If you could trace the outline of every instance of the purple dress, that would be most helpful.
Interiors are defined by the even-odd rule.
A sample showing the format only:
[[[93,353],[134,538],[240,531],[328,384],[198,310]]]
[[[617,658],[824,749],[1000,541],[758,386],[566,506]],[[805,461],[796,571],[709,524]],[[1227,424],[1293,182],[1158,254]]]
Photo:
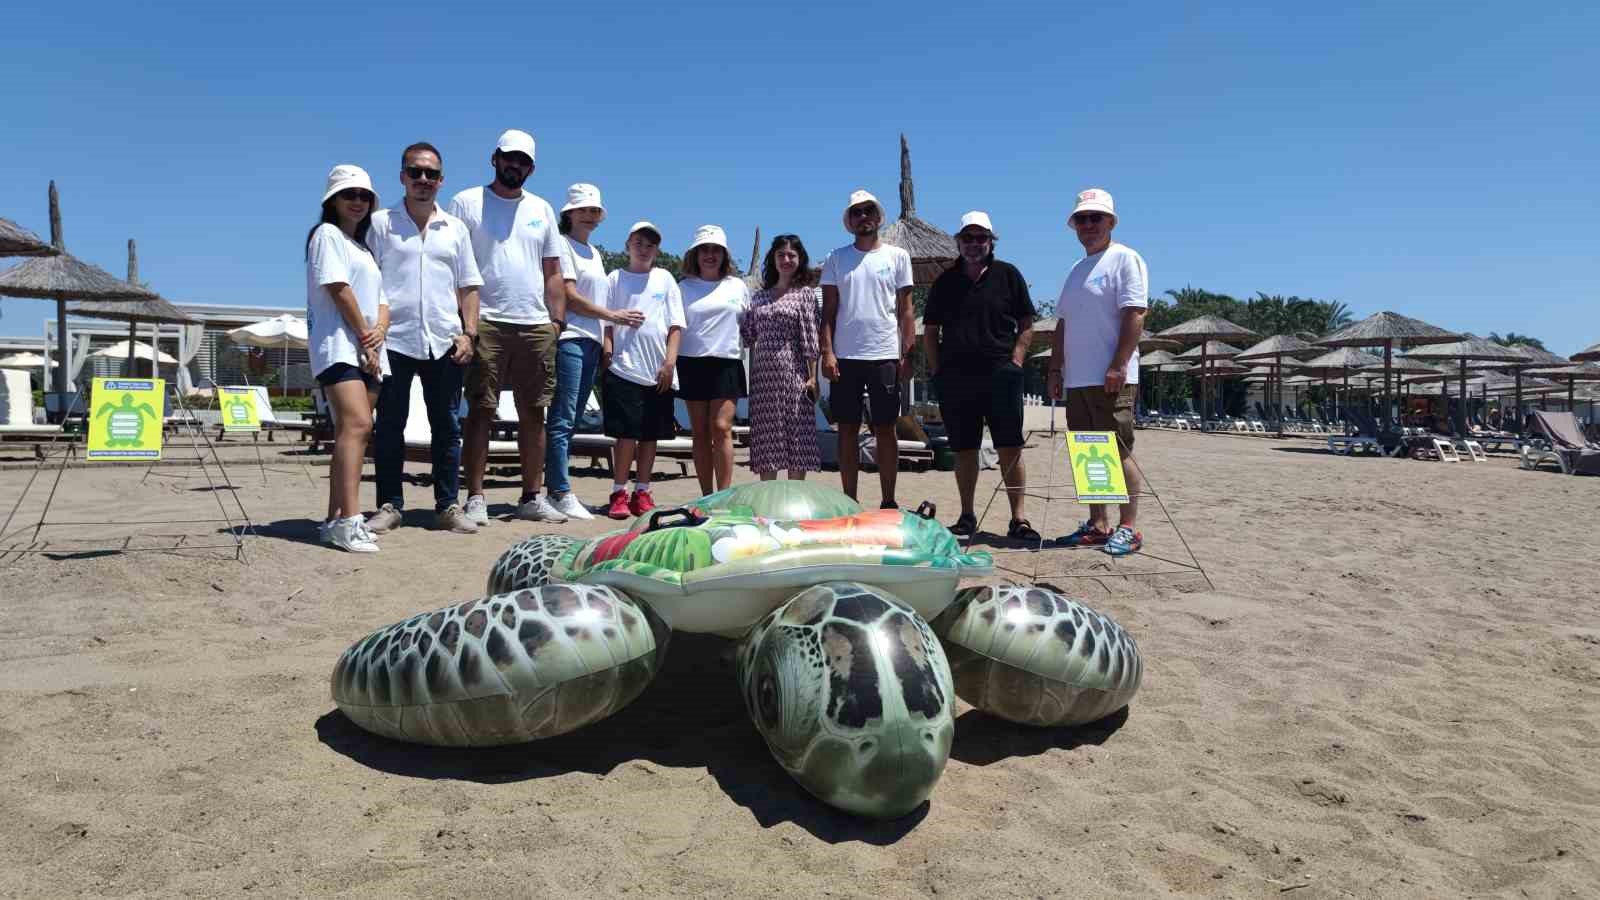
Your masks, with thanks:
[[[750,468],[757,473],[787,470],[820,471],[814,403],[802,388],[819,355],[817,331],[818,309],[816,288],[797,286],[778,296],[774,288],[755,291],[740,328],[746,346],[752,346],[749,403],[751,422]]]

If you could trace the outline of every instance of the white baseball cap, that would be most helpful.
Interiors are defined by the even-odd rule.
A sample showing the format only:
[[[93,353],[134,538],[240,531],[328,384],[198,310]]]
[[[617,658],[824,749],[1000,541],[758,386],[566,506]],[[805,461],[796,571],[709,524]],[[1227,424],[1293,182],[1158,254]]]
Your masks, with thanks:
[[[961,218],[957,234],[969,227],[974,226],[982,228],[992,236],[994,235],[994,230],[989,216],[986,212],[974,210],[964,214]]]
[[[333,167],[328,174],[325,191],[320,202],[325,202],[339,192],[351,188],[364,189],[374,195],[373,208],[378,207],[377,193],[373,188],[371,180],[367,172],[358,166],[347,164],[341,164]]]
[[[686,252],[691,252],[702,245],[708,244],[720,247],[726,252],[728,248],[725,233],[721,227],[714,225],[702,225],[695,230],[692,242]]]
[[[559,212],[564,213],[581,208],[598,208],[604,211],[600,190],[594,185],[586,183],[576,183],[568,187],[567,200]]]
[[[531,135],[523,131],[515,129],[511,129],[502,133],[498,139],[496,149],[502,153],[513,152],[520,152],[525,154],[532,160],[536,159],[535,154],[535,141]]]
[[[842,213],[842,219],[846,230],[850,230],[849,213],[850,208],[865,203],[872,203],[877,207],[880,219],[886,218],[882,205],[874,195],[865,190],[856,190],[851,193]]]
[[[1102,212],[1116,218],[1112,196],[1106,191],[1096,188],[1091,188],[1081,192],[1077,195],[1075,207],[1069,217],[1080,212]]]
[[[628,232],[628,239],[632,237],[634,233],[643,230],[648,230],[655,234],[658,245],[661,239],[661,230],[655,225],[648,221],[638,221],[631,226]]]

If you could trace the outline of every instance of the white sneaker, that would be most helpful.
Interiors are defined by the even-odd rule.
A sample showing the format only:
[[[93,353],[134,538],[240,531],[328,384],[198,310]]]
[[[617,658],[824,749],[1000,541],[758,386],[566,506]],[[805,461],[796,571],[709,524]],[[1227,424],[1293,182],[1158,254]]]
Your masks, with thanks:
[[[323,543],[329,543],[331,540],[330,534],[336,520],[332,519],[326,519],[318,524],[318,534],[319,540]]]
[[[464,514],[467,519],[480,526],[488,525],[490,521],[487,512],[486,500],[482,494],[469,496],[464,507]]]
[[[585,505],[577,499],[575,493],[568,491],[553,503],[553,508],[558,512],[572,519],[581,520],[594,519],[593,515]]]
[[[366,531],[363,519],[359,515],[339,520],[331,525],[327,533],[329,543],[338,548],[351,552],[370,553],[379,551],[379,547],[372,535]]]
[[[516,518],[524,520],[560,523],[568,521],[568,517],[551,505],[544,495],[540,494],[519,505],[515,512]]]

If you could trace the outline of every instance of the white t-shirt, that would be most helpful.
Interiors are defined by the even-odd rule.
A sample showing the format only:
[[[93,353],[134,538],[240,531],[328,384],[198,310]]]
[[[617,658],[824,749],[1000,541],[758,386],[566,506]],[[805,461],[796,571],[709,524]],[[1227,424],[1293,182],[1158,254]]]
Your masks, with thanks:
[[[913,286],[913,273],[909,254],[900,248],[885,244],[865,254],[852,244],[833,250],[822,266],[820,285],[838,287],[839,300],[834,329],[833,350],[836,358],[868,360],[898,359],[901,355],[899,327],[896,312],[897,289]]]
[[[331,223],[324,223],[315,230],[309,243],[307,266],[307,319],[311,370],[314,376],[340,362],[359,367],[361,363],[359,335],[345,323],[326,286],[338,283],[348,284],[354,292],[363,316],[371,323],[377,323],[380,306],[389,305],[382,288],[382,276],[371,254]],[[379,353],[383,374],[388,375],[387,353]]]
[[[1068,274],[1059,298],[1056,312],[1063,322],[1064,344],[1056,350],[1064,354],[1064,387],[1071,388],[1103,385],[1120,339],[1122,310],[1129,307],[1148,308],[1148,281],[1146,264],[1137,252],[1121,244],[1113,243],[1106,250],[1078,261]],[[1136,347],[1126,364],[1127,384],[1138,384],[1139,355]]]
[[[570,254],[570,264],[575,274],[575,291],[596,305],[603,307],[608,303],[609,283],[601,255],[594,247],[567,236],[565,241]],[[599,343],[602,339],[603,324],[596,318],[577,314],[569,309],[566,328],[559,337],[562,341],[579,338],[587,338]]]
[[[556,214],[547,202],[526,190],[517,200],[506,200],[481,185],[458,193],[449,201],[448,212],[462,221],[469,230],[476,261],[484,282],[480,295],[480,318],[512,324],[545,324],[551,321],[545,297],[543,259],[564,260],[562,278],[573,278],[567,253],[563,252]]]
[[[613,324],[613,351],[610,371],[622,378],[640,385],[656,384],[656,375],[665,362],[668,333],[671,327],[685,328],[686,323],[682,299],[678,284],[665,269],[653,268],[647,273],[635,273],[618,269],[608,274],[607,308],[614,311],[637,309],[644,313],[646,322],[637,329]],[[672,387],[678,387],[675,372]]]
[[[384,292],[390,304],[390,328],[386,341],[387,350],[421,360],[442,358],[449,352],[453,335],[465,333],[459,310],[458,290],[483,285],[465,224],[436,206],[424,229],[420,231],[402,203],[399,207],[374,211],[366,241],[382,273]]]
[[[729,277],[716,282],[690,277],[679,284],[687,323],[680,350],[680,356],[709,357],[736,359],[741,358],[740,320],[748,308],[749,292],[741,278]]]

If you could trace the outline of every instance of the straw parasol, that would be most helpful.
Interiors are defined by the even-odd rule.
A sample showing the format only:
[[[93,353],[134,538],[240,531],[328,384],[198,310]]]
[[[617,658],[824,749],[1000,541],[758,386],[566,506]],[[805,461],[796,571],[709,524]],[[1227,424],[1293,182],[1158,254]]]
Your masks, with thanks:
[[[104,270],[76,259],[65,252],[58,193],[53,180],[49,187],[51,245],[58,251],[56,255],[34,258],[0,275],[0,296],[56,300],[57,306],[58,355],[64,363],[68,357],[66,325],[68,299],[107,301],[155,300],[155,294],[116,278]],[[61,365],[55,371],[55,391],[63,396],[67,390],[67,365]]]
[[[1468,362],[1473,360],[1486,361],[1499,361],[1514,363],[1525,357],[1516,350],[1468,334],[1464,340],[1416,348],[1407,353],[1410,358],[1418,360],[1429,360],[1458,363],[1460,391],[1463,401],[1458,410],[1457,434],[1467,434],[1466,402],[1466,377]]]
[[[1395,347],[1407,348],[1430,344],[1459,340],[1462,336],[1414,318],[1389,311],[1382,311],[1338,330],[1315,341],[1322,346],[1384,347],[1382,358],[1387,367],[1384,376],[1384,404],[1383,417],[1387,419],[1390,405],[1391,363]]]
[[[0,257],[11,256],[52,256],[59,252],[53,245],[43,242],[36,236],[11,220],[0,218]]]
[[[1589,362],[1565,366],[1527,370],[1526,374],[1536,376],[1566,381],[1568,408],[1573,408],[1575,382],[1580,381],[1600,381],[1600,364]]]
[[[1182,360],[1165,350],[1157,350],[1148,354],[1141,354],[1139,365],[1141,369],[1150,368],[1160,371],[1180,367],[1187,368],[1186,361]]]
[[[1157,333],[1154,337],[1178,340],[1186,344],[1200,343],[1203,349],[1208,341],[1242,340],[1259,337],[1257,333],[1218,316],[1204,314]],[[1205,396],[1206,380],[1202,379],[1202,407],[1208,409],[1209,397]],[[1207,356],[1202,350],[1201,365],[1206,365]]]
[[[1276,412],[1281,406],[1283,357],[1288,356],[1292,358],[1315,355],[1320,351],[1315,345],[1296,336],[1284,334],[1271,336],[1240,352],[1233,357],[1238,361],[1271,360],[1271,375],[1267,380],[1268,407]],[[1273,403],[1271,386],[1277,383],[1277,404]],[[1280,421],[1279,435],[1282,435],[1282,414],[1276,414],[1271,417]]]
[[[1147,330],[1143,330],[1138,345],[1138,349],[1141,354],[1149,352],[1164,350],[1175,350],[1183,346],[1183,342],[1175,339],[1156,337]]]
[[[1322,354],[1304,362],[1301,367],[1308,373],[1313,372],[1321,374],[1325,383],[1328,378],[1336,375],[1342,378],[1344,395],[1349,396],[1349,375],[1382,364],[1383,360],[1373,355],[1357,350],[1350,346],[1345,346]]]
[[[113,302],[99,301],[82,302],[67,310],[71,314],[92,318],[115,321],[126,321],[129,325],[129,337],[127,343],[130,353],[127,359],[126,374],[132,374],[132,349],[137,339],[137,326],[139,322],[182,324],[192,324],[196,321],[159,296],[149,300]],[[136,245],[133,239],[128,240],[128,283],[139,285]]]
[[[915,213],[914,192],[909,151],[905,136],[900,137],[900,166],[901,172],[899,185],[900,215],[896,221],[883,227],[880,236],[882,241],[905,250],[911,256],[915,286],[927,287],[960,256],[954,237],[917,217]]]
[[[1570,359],[1574,362],[1600,362],[1600,343],[1597,343],[1577,353],[1571,354]]]
[[[1567,358],[1540,348],[1523,344],[1514,344],[1507,347],[1523,358],[1515,361],[1478,361],[1469,363],[1469,368],[1478,369],[1493,369],[1513,372],[1512,383],[1514,387],[1516,416],[1515,421],[1517,434],[1522,434],[1524,424],[1521,413],[1522,400],[1521,376],[1524,370],[1565,366],[1571,364]]]

